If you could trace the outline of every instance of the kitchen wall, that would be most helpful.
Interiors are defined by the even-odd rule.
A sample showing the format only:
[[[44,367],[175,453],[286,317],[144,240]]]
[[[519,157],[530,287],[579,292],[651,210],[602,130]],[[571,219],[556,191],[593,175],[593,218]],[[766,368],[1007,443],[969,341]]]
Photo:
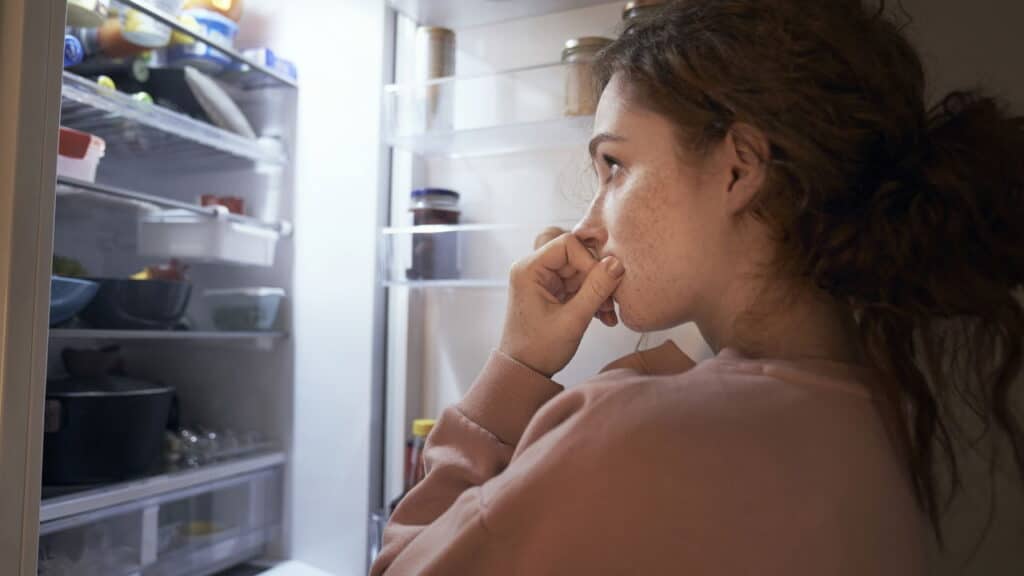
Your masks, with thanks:
[[[907,31],[924,58],[930,86],[930,98],[934,101],[952,90],[976,87],[1005,100],[1015,114],[1024,114],[1024,78],[1019,57],[1024,53],[1024,37],[1021,33],[1021,25],[1024,21],[1024,2],[996,0],[976,0],[969,2],[950,0],[903,0],[903,4],[912,19]],[[1024,562],[1024,492],[1021,488],[1021,480],[1010,465],[1001,465],[994,492],[988,488],[988,463],[979,453],[961,446],[959,451],[966,490],[953,504],[944,525],[949,541],[947,553],[935,556],[935,574],[1020,575]],[[990,504],[995,507],[990,533],[983,543],[977,544],[987,523]],[[980,448],[981,455],[993,447],[986,442]],[[1018,414],[1024,415],[1024,401],[1018,403]],[[963,567],[973,553],[973,561]]]

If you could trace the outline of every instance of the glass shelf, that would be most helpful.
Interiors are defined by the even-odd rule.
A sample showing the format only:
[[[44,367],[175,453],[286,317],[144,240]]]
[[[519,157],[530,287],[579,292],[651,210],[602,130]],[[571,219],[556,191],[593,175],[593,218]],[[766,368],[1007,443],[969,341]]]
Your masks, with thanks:
[[[164,469],[152,475],[115,484],[100,486],[45,487],[40,512],[40,522],[45,523],[114,507],[129,503],[183,492],[197,486],[244,474],[280,466],[286,460],[283,453],[256,450],[257,453],[196,467],[179,467],[167,464]]]
[[[134,0],[118,0],[121,4],[133,8],[153,18],[170,27],[175,31],[181,33],[207,45],[229,57],[235,65],[233,69],[219,77],[247,89],[274,86],[282,86],[292,88],[297,88],[297,84],[294,79],[254,61],[244,56],[235,50],[219,42],[208,39],[203,35],[180,24],[177,20],[161,10],[144,1]]]
[[[167,330],[169,331],[151,330],[98,330],[92,329],[59,328],[49,330],[50,338],[54,340],[86,340],[128,342],[161,341],[192,343],[214,343],[218,342],[244,344],[265,348],[270,347],[278,341],[287,338],[287,334],[283,332],[244,332]]]
[[[419,226],[399,228],[386,228],[381,231],[381,283],[388,287],[481,289],[506,289],[509,270],[514,262],[532,252],[535,238],[549,226],[558,226],[564,228],[572,224],[567,222],[525,224],[475,224]]]
[[[280,142],[270,139],[249,139],[159,106],[135,100],[128,95],[100,86],[96,83],[68,72],[63,73],[61,124],[101,137],[106,143],[106,151],[100,167],[110,163],[120,163],[139,172],[152,171],[165,172],[187,170],[226,170],[251,167],[253,163],[284,165],[287,160]]]
[[[224,208],[205,207],[106,185],[88,182],[66,177],[58,176],[57,196],[73,196],[77,198],[87,198],[133,206],[143,209],[172,209],[183,210],[206,218],[220,219],[274,231],[283,236],[291,235],[292,227],[289,222],[265,222],[254,218],[228,213]]]
[[[606,0],[525,0],[509,1],[487,0],[389,0],[389,6],[422,25],[439,26],[450,28],[463,28],[543,15],[610,3]]]
[[[566,80],[569,68],[561,63],[517,69],[489,75],[443,78],[419,84],[393,84],[385,87],[386,133],[388,144],[421,155],[457,157],[480,156],[561,147],[584,146],[591,135],[593,116],[566,115]]]

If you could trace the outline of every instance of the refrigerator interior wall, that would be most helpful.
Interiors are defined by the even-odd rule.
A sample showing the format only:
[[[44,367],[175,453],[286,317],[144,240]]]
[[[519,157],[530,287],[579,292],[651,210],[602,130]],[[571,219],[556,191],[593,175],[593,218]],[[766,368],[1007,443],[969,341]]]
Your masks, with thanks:
[[[448,157],[443,155],[417,156],[396,148],[393,158],[391,224],[397,227],[411,225],[409,191],[423,187],[449,188],[460,192],[461,224],[502,226],[496,231],[458,234],[460,261],[468,281],[477,270],[484,270],[492,284],[503,285],[509,264],[531,252],[534,238],[547,224],[569,227],[584,214],[596,184],[586,153],[589,129],[575,143],[557,149],[529,150],[497,155]],[[445,407],[461,399],[499,339],[508,293],[502,288],[443,288],[389,290],[389,385],[386,495],[390,499],[400,494],[405,439],[413,418],[438,416]],[[616,2],[561,13],[456,31],[456,75],[462,78],[559,62],[565,40],[582,36],[615,36],[624,4]],[[475,92],[471,86],[456,90],[456,118],[467,118],[468,125],[517,121],[537,110],[560,109],[564,92],[562,83],[543,82],[496,90],[488,84]],[[569,387],[589,377],[607,363],[634,350],[641,336],[622,327],[611,330],[595,322],[572,363],[556,378]],[[398,35],[397,82],[413,80],[415,23],[400,17]],[[648,343],[655,346],[669,336],[696,359],[711,353],[692,325],[665,332],[648,335]],[[399,257],[409,251],[407,237],[393,243]],[[391,261],[391,278],[400,278],[404,263]]]

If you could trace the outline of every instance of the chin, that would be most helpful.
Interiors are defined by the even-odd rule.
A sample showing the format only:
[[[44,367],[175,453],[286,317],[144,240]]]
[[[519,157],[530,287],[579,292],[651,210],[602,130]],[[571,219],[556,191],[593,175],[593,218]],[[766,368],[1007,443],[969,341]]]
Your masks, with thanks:
[[[670,329],[686,322],[675,320],[671,314],[645,307],[644,304],[649,305],[653,303],[649,301],[635,302],[630,299],[625,301],[617,300],[618,308],[618,316],[621,323],[634,332],[645,333]]]

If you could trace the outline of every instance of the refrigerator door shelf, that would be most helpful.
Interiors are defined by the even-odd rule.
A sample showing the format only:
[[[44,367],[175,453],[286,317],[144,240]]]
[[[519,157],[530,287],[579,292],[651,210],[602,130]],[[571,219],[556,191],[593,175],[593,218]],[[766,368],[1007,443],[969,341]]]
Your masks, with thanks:
[[[246,223],[238,222],[228,218],[208,218],[185,211],[171,210],[143,217],[138,224],[138,253],[145,256],[168,257],[195,262],[213,262],[268,267],[273,265],[280,232]]]
[[[548,227],[555,226],[563,228],[571,228],[572,222],[547,222],[530,224],[473,224],[416,226],[400,228],[386,228],[381,231],[381,284],[390,287],[504,289],[507,285],[508,271],[513,263],[531,252],[535,238]]]
[[[439,26],[450,28],[463,28],[544,15],[608,3],[608,0],[520,0],[513,2],[497,2],[493,0],[389,0],[389,6],[422,25]]]
[[[419,84],[394,84],[385,87],[386,138],[390,145],[422,155],[457,157],[480,156],[571,146],[585,146],[593,125],[593,116],[569,114],[578,106],[569,101],[569,89],[574,81],[572,65],[550,64],[512,70],[490,75],[442,78]]]

